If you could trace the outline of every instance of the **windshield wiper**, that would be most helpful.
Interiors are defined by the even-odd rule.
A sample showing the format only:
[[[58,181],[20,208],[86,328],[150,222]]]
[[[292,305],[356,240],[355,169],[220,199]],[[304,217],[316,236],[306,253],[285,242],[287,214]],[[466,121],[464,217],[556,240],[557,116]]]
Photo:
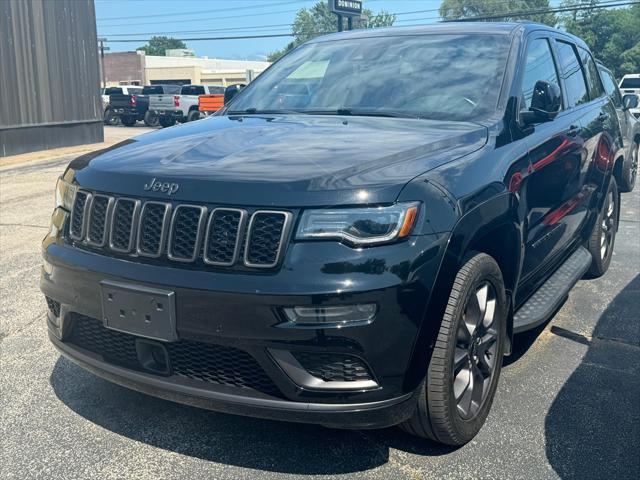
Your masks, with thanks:
[[[304,113],[310,114],[325,115],[357,116],[379,117],[408,118],[418,119],[423,118],[418,115],[400,111],[389,110],[361,109],[344,107],[333,110],[304,110]]]
[[[254,107],[252,107],[242,110],[236,110],[225,112],[229,115],[241,115],[264,114],[305,114],[308,112],[298,110],[286,109],[266,109],[260,110]]]

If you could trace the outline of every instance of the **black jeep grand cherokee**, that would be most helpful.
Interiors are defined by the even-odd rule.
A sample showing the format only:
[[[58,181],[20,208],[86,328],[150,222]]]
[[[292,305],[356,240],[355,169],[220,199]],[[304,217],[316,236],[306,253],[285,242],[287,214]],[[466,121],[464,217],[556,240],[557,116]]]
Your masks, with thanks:
[[[408,432],[450,444],[464,444],[478,432],[487,417],[497,386],[503,356],[510,353],[514,333],[536,327],[551,316],[580,277],[603,275],[611,259],[618,220],[619,195],[612,172],[622,143],[614,109],[605,93],[593,59],[582,40],[536,24],[462,24],[347,32],[315,39],[292,51],[241,92],[215,117],[142,136],[72,161],[59,181],[51,229],[44,241],[41,287],[49,305],[48,324],[51,341],[63,354],[85,368],[116,383],[160,397],[230,413],[343,427],[369,428],[400,424]]]

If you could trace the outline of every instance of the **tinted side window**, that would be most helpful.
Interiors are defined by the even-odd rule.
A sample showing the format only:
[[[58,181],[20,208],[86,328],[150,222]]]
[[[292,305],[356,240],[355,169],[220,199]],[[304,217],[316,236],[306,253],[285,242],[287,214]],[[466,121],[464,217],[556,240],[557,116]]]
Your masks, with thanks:
[[[548,40],[543,38],[538,38],[529,43],[525,61],[525,67],[521,90],[522,102],[521,110],[528,110],[531,105],[531,101],[536,82],[542,80],[559,86],[558,76]]]
[[[181,90],[181,94],[184,95],[200,95],[205,94],[205,91],[204,86],[190,85],[188,86],[183,86]]]
[[[562,79],[564,79],[568,106],[570,107],[588,102],[589,98],[583,72],[574,47],[570,44],[561,41],[557,41],[557,50],[560,66]]]
[[[604,92],[598,71],[595,63],[588,51],[578,46],[578,49],[587,78],[588,81],[589,93],[591,99],[595,99],[604,95]]]
[[[600,71],[606,93],[608,94],[617,109],[622,107],[622,100],[620,92],[611,73],[609,71],[601,69]]]
[[[146,86],[142,88],[142,93],[143,95],[147,95],[162,94],[163,92],[162,87],[158,86]]]

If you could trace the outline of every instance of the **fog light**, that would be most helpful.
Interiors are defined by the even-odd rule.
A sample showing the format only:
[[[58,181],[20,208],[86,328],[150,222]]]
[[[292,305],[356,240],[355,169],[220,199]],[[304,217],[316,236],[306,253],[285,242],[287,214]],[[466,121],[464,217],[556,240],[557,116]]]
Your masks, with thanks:
[[[291,323],[285,326],[307,328],[338,328],[370,324],[373,320],[377,311],[377,305],[373,303],[365,304],[316,307],[290,307],[284,308],[285,315]]]

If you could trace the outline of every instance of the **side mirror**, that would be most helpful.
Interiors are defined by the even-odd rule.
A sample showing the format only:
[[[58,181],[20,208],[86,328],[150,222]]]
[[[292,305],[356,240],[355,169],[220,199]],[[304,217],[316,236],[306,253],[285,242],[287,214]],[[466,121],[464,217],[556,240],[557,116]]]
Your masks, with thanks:
[[[242,84],[236,84],[226,87],[224,94],[224,103],[225,105],[229,103],[246,85]]]
[[[528,112],[523,112],[523,121],[528,124],[548,122],[554,119],[558,114],[562,105],[562,98],[561,91],[558,85],[541,80],[536,82],[534,89],[530,107]]]
[[[636,94],[625,94],[623,97],[623,109],[625,110],[634,109],[638,108],[639,101],[638,99],[638,95]]]

